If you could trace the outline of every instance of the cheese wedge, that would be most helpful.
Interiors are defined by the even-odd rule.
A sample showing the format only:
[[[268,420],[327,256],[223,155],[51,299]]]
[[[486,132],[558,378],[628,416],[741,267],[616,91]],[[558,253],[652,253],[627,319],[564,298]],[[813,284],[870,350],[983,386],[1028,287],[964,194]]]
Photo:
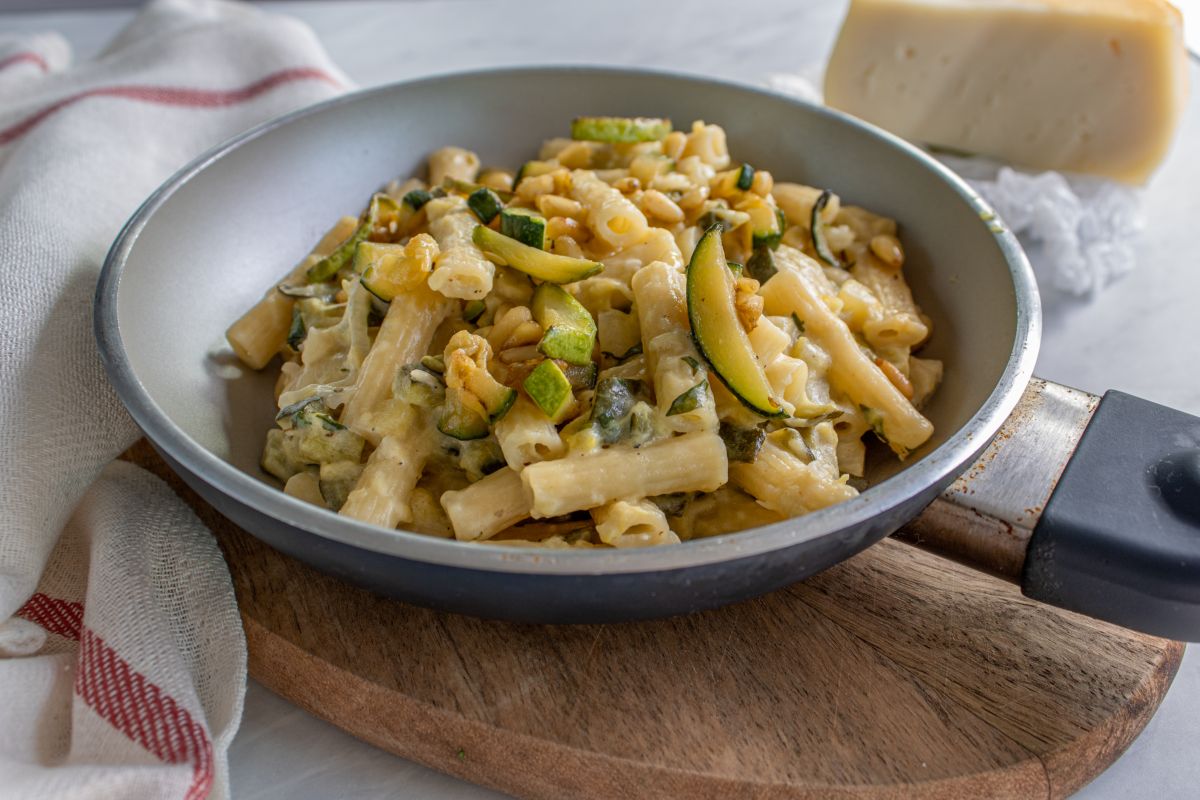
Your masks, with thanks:
[[[1181,14],[1165,0],[853,0],[827,68],[825,102],[917,142],[989,156],[1025,167],[1097,174],[1130,183],[1143,183],[1167,155],[1187,97],[1187,64]]]

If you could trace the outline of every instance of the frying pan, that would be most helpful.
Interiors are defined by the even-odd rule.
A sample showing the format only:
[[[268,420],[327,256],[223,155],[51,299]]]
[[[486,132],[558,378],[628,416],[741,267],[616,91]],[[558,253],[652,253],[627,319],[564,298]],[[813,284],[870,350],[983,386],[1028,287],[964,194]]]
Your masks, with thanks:
[[[775,590],[847,558],[905,525],[909,538],[1020,582],[1029,596],[1156,634],[1200,640],[1200,419],[1113,392],[1101,399],[1031,378],[1040,334],[1040,304],[1032,272],[1015,238],[966,184],[922,152],[887,133],[834,111],[742,86],[666,73],[598,68],[529,68],[477,72],[416,80],[347,95],[262,125],[203,156],[166,182],[128,222],[108,255],[97,290],[95,329],[109,376],[136,421],[169,464],[218,511],[276,548],[338,577],[404,600],[455,612],[539,623],[604,622],[658,617],[718,606]],[[848,201],[899,220],[908,257],[906,275],[935,329],[924,356],[944,359],[947,377],[926,412],[937,428],[933,439],[902,465],[883,456],[868,463],[869,489],[848,502],[759,529],[652,549],[568,551],[460,543],[361,523],[284,495],[257,466],[264,432],[271,424],[273,375],[243,369],[224,343],[223,330],[303,255],[333,219],[356,210],[382,182],[419,171],[426,153],[450,142],[476,150],[489,163],[516,165],[530,157],[542,139],[563,134],[571,117],[586,114],[666,116],[684,124],[698,118],[724,126],[734,155],[784,178],[830,188]]]

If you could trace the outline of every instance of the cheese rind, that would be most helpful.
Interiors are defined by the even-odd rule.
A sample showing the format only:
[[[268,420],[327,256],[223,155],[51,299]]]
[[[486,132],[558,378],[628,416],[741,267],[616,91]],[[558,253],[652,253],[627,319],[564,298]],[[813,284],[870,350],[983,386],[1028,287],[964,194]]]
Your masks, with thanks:
[[[1187,97],[1187,63],[1179,12],[1164,0],[853,0],[826,71],[825,102],[914,141],[989,156],[1026,167],[1092,173],[1131,183],[1143,183],[1167,155]]]

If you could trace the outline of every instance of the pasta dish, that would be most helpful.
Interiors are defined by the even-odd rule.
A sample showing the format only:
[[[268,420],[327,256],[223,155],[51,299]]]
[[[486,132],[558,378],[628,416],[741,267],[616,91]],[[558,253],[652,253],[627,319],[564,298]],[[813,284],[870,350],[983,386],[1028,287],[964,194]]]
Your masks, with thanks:
[[[364,522],[466,541],[554,547],[656,546],[767,524],[844,501],[860,491],[870,439],[902,460],[931,437],[934,426],[919,412],[942,378],[942,362],[914,355],[932,330],[903,277],[904,253],[894,221],[842,202],[829,189],[776,181],[765,167],[731,160],[723,128],[697,121],[685,132],[658,118],[584,117],[571,122],[570,137],[549,140],[517,171],[483,167],[475,152],[448,146],[431,154],[423,177],[393,182],[372,196],[360,216],[340,218],[301,263],[228,330],[227,339],[246,366],[261,370],[280,356],[275,424],[266,435],[261,465],[289,494]]]

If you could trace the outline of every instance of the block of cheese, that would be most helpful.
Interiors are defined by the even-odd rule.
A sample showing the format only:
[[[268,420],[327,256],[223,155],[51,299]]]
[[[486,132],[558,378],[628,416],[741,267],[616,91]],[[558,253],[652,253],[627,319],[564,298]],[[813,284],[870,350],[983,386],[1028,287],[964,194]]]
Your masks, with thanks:
[[[1180,13],[1164,0],[853,0],[826,71],[825,102],[917,142],[993,157],[1019,166],[1096,174],[1131,183],[1143,183],[1167,154],[1187,98],[1187,66]]]

